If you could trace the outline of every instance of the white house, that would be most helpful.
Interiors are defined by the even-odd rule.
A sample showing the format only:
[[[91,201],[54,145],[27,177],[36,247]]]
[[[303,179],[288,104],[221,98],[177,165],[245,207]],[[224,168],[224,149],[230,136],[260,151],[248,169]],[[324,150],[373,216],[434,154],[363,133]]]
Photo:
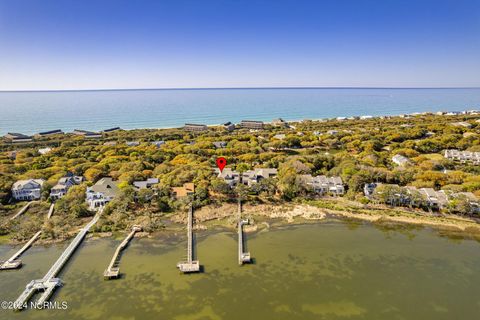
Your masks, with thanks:
[[[152,186],[159,183],[159,179],[157,178],[148,178],[147,180],[143,181],[134,181],[133,183],[134,187],[138,190],[143,189],[148,189],[152,188]]]
[[[310,188],[316,193],[322,194],[343,195],[345,191],[344,185],[340,176],[327,177],[323,175],[313,177],[312,175],[300,175],[300,179],[304,185]]]
[[[114,182],[111,178],[103,178],[99,180],[96,184],[92,186],[87,188],[86,195],[86,200],[89,206],[89,210],[96,210],[104,206],[109,202],[115,198],[119,190],[116,182]]]
[[[41,195],[41,189],[45,180],[41,179],[30,179],[28,180],[20,180],[14,183],[12,187],[12,195],[14,199],[22,201],[27,200],[27,201],[36,200],[40,199]]]
[[[397,154],[392,157],[392,162],[400,166],[404,166],[410,163],[410,160],[404,156],[399,154]]]

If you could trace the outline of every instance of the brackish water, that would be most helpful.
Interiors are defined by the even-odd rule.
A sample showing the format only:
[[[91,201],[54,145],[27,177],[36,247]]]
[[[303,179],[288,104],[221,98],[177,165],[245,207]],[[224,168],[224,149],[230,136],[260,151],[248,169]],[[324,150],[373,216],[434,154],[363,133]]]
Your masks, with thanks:
[[[198,257],[205,270],[202,274],[180,275],[174,266],[185,254],[185,243],[183,237],[174,238],[161,235],[154,239],[134,239],[121,261],[121,268],[124,278],[105,282],[102,276],[116,246],[122,240],[100,239],[86,241],[68,264],[60,276],[66,284],[55,293],[53,300],[68,302],[68,310],[29,310],[19,313],[0,311],[0,319],[289,319],[423,319],[477,319],[480,312],[480,244],[472,240],[443,237],[431,229],[401,227],[385,229],[368,224],[330,221],[317,224],[285,227],[248,236],[248,246],[257,263],[238,267],[236,235],[232,232],[207,232],[198,234]],[[29,280],[42,277],[67,244],[47,247],[33,247],[23,256],[24,266],[21,270],[0,273],[0,300],[15,300]],[[8,246],[0,246],[0,256],[5,257],[14,250]]]
[[[28,134],[55,129],[70,131],[74,129],[101,130],[116,126],[126,129],[141,128],[179,127],[188,122],[210,124],[217,124],[229,121],[238,122],[244,119],[268,121],[281,117],[287,120],[295,120],[336,117],[340,116],[383,115],[395,115],[407,113],[445,110],[443,111],[480,109],[480,88],[474,89],[374,89],[352,88],[301,88],[299,89],[219,89],[94,91],[36,92],[0,92],[0,135],[10,132],[20,132]]]

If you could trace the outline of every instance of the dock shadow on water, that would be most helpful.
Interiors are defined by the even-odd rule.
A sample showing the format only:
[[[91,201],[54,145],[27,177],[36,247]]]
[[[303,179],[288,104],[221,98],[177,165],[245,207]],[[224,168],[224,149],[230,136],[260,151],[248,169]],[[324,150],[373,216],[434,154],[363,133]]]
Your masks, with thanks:
[[[65,284],[60,290],[56,290],[52,300],[57,302],[68,301],[67,310],[29,310],[17,314],[5,309],[0,311],[1,319],[152,319],[315,319],[411,319],[415,320],[476,319],[479,312],[480,280],[476,275],[480,267],[480,244],[470,240],[454,243],[445,240],[430,229],[408,230],[416,236],[410,239],[399,231],[391,230],[387,239],[382,231],[369,224],[363,224],[352,229],[340,222],[327,225],[313,224],[266,232],[249,237],[248,241],[258,260],[251,266],[239,269],[237,255],[237,238],[230,232],[201,232],[195,236],[195,257],[202,260],[203,273],[186,276],[179,274],[176,263],[185,254],[185,243],[181,241],[164,244],[161,238],[136,240],[126,255],[122,256],[122,274],[127,275],[120,281],[102,281],[102,274],[110,258],[111,248],[115,247],[112,239],[100,239],[84,244],[60,275]],[[15,298],[32,276],[32,270],[26,267],[24,272],[0,274],[0,301]],[[35,273],[42,274],[61,252],[61,246],[47,250],[33,250],[25,256],[27,266],[39,266]]]

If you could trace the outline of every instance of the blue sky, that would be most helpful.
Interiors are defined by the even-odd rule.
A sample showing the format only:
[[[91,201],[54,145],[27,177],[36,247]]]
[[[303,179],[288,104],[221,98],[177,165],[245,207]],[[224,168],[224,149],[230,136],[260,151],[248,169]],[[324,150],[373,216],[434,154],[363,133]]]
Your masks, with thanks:
[[[129,88],[311,86],[413,87],[480,86],[480,0],[403,0],[259,1],[134,1],[0,0],[0,90],[44,90]]]

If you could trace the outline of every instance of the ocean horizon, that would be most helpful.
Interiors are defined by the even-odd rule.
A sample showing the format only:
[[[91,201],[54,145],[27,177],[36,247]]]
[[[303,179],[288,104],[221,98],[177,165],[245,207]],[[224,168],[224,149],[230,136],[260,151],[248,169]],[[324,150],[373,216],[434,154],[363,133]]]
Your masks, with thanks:
[[[300,87],[260,88],[186,88],[142,89],[71,90],[65,91],[0,91],[0,134],[15,132],[30,134],[48,130],[61,129],[67,132],[79,129],[98,131],[118,126],[124,129],[159,128],[181,127],[186,123],[198,123],[213,125],[230,121],[253,120],[270,121],[276,118],[282,118],[288,121],[369,115],[369,116],[392,115],[419,112],[454,111],[480,109],[480,88],[366,88],[344,87],[334,88]]]

